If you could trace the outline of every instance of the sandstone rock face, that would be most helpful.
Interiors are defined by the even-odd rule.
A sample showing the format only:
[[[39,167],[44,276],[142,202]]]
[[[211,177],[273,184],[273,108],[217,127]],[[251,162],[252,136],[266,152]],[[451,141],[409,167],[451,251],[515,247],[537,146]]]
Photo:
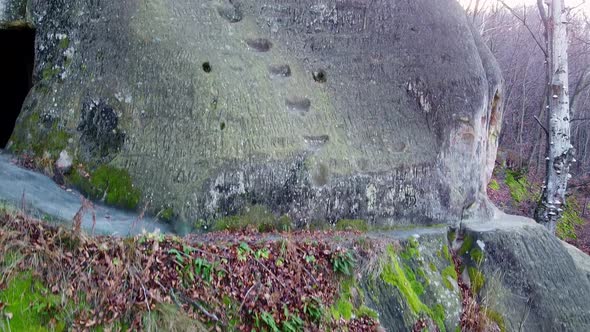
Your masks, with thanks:
[[[127,171],[153,211],[169,206],[181,221],[209,220],[238,212],[245,206],[261,203],[277,213],[286,213],[300,223],[317,219],[364,218],[381,225],[459,221],[466,213],[487,214],[485,188],[493,166],[502,111],[502,80],[494,59],[470,27],[460,6],[453,0],[374,1],[356,0],[295,1],[277,0],[156,0],[134,1],[31,0],[28,12],[37,33],[35,86],[25,103],[12,140],[12,150],[19,152],[36,146],[37,153],[45,150],[57,157],[64,148],[90,171],[104,164]],[[39,142],[56,143],[40,147]],[[0,0],[0,4],[20,2]]]

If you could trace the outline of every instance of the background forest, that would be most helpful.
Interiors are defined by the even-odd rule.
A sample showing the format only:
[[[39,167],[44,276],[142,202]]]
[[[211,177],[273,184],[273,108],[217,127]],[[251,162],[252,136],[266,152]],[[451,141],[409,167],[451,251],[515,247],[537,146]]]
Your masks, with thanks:
[[[488,190],[490,197],[505,211],[532,217],[540,195],[544,175],[547,143],[545,131],[546,101],[545,59],[542,48],[544,42],[543,27],[537,6],[534,1],[522,5],[517,1],[473,0],[463,2],[469,18],[483,37],[485,42],[495,55],[503,73],[505,84],[504,100],[505,104],[503,126],[500,138],[496,169]],[[590,245],[590,232],[588,228],[590,193],[590,15],[586,5],[583,1],[568,7],[569,70],[571,117],[571,137],[576,153],[576,162],[572,164],[569,185],[567,206],[562,221],[558,227],[558,235],[588,252]]]

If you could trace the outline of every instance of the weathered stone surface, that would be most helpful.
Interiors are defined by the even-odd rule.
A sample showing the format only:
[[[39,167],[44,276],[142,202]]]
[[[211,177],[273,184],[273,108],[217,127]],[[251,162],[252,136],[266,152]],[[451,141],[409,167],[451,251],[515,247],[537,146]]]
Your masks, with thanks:
[[[456,241],[463,241],[463,259],[466,265],[465,272],[472,267],[483,273],[485,280],[478,297],[493,311],[500,314],[508,331],[590,331],[590,283],[586,269],[590,263],[590,257],[582,253],[575,253],[574,257],[555,236],[549,234],[545,228],[525,218],[504,216],[497,221],[485,223],[463,223]],[[483,251],[483,260],[481,264],[474,263],[474,251]],[[465,277],[469,278],[468,273],[464,273]]]
[[[73,161],[71,156],[70,156],[66,150],[62,150],[64,151],[61,151],[58,159],[55,164],[55,168],[60,172],[63,174],[68,172],[72,169],[72,165]]]
[[[13,150],[26,150],[33,142],[48,141],[56,132],[74,139],[64,147],[79,161],[93,167],[105,163],[127,170],[153,210],[171,205],[182,221],[207,220],[236,212],[248,204],[264,204],[277,213],[287,213],[300,223],[317,219],[364,218],[379,224],[425,224],[460,220],[465,215],[488,214],[484,188],[491,170],[481,168],[494,158],[502,107],[501,76],[490,53],[473,32],[460,6],[453,0],[376,1],[346,0],[313,1],[257,0],[204,0],[86,1],[32,0],[28,9],[37,32],[36,85],[26,102],[13,137]]]
[[[27,10],[26,1],[22,0],[0,0],[0,28],[9,28],[17,26],[21,23],[25,22],[27,18]]]

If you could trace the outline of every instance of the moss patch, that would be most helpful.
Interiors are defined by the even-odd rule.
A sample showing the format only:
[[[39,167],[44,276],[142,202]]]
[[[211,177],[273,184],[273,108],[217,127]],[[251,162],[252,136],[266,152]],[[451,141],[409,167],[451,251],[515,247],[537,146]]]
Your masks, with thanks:
[[[68,178],[71,183],[82,192],[94,199],[100,199],[104,198],[106,204],[128,209],[135,209],[139,203],[141,197],[141,193],[138,189],[134,187],[129,173],[125,170],[106,165],[102,165],[87,178],[81,174],[80,170],[76,169],[70,174]]]
[[[173,208],[171,207],[164,207],[166,208],[162,208],[158,214],[159,218],[164,221],[169,222],[171,222],[176,216],[176,214]]]
[[[492,179],[489,184],[488,187],[492,190],[496,191],[500,189],[500,186],[498,182],[494,179]]]
[[[66,38],[61,39],[58,45],[59,48],[63,50],[67,49],[69,46],[70,42],[69,38],[65,37]]]
[[[466,235],[463,240],[463,242],[458,252],[458,256],[462,256],[469,252],[473,246],[474,240],[473,236],[469,235]],[[447,250],[448,252],[448,247]]]
[[[369,229],[368,223],[364,220],[356,219],[344,219],[338,221],[335,226],[336,230],[349,231],[355,231],[367,232]]]
[[[400,264],[399,260],[392,246],[389,246],[387,250],[390,259],[389,263],[384,266],[381,275],[381,279],[385,282],[397,288],[401,293],[413,313],[417,314],[421,312],[428,312],[429,308],[423,304],[418,295],[415,291],[410,280],[406,275]]]
[[[115,168],[107,165],[104,165],[99,167],[90,179],[91,184],[95,187],[97,191],[96,194],[102,194],[106,193],[105,202],[108,204],[130,209],[136,208],[139,203],[141,195],[139,190],[133,187],[132,181],[129,173],[125,170]]]
[[[11,314],[13,319],[0,321],[0,330],[23,331],[64,331],[66,327],[61,311],[61,297],[53,294],[46,288],[28,271],[17,275],[9,282],[8,287],[0,292],[0,301],[6,304],[4,310],[4,314]]]
[[[357,280],[353,277],[349,277],[342,279],[340,286],[340,294],[338,299],[333,306],[330,307],[330,312],[333,319],[338,320],[341,318],[348,320],[359,317],[367,317],[377,319],[378,315],[375,311],[362,304],[364,299],[364,294],[362,290],[358,285]]]
[[[49,153],[53,158],[57,158],[60,152],[66,147],[71,136],[68,132],[60,128],[59,124],[55,122],[48,128],[42,123],[41,116],[37,113],[33,113],[26,117],[19,126],[20,130],[12,136],[12,140],[13,144],[10,148],[13,152],[17,154],[25,152],[33,152],[35,156],[42,157],[45,152]]]
[[[454,265],[450,265],[443,269],[442,274],[441,272],[443,282],[446,288],[452,291],[455,289],[450,281],[449,278],[452,278],[453,280],[457,280],[458,278],[455,267]]]
[[[397,288],[413,314],[417,317],[425,315],[431,318],[436,324],[440,331],[446,331],[444,323],[445,314],[442,305],[436,305],[433,309],[423,303],[420,297],[424,290],[423,285],[418,282],[412,269],[407,266],[401,261],[392,245],[387,246],[387,261],[384,265],[380,277],[384,282]],[[410,248],[417,249],[417,240],[415,244],[409,243],[405,251],[407,253]]]

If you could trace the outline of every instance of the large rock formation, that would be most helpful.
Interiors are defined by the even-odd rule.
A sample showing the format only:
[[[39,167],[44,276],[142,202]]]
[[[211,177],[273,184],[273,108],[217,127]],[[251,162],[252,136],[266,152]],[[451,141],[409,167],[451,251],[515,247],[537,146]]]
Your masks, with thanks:
[[[357,0],[288,1],[280,0],[153,0],[137,1],[31,0],[21,13],[37,29],[35,85],[26,101],[12,138],[12,151],[30,151],[57,159],[63,149],[92,174],[101,164],[126,172],[154,213],[165,209],[182,220],[210,219],[237,212],[246,205],[261,204],[301,222],[317,219],[364,218],[379,224],[424,224],[461,220],[466,214],[489,213],[484,189],[493,166],[502,110],[502,79],[494,59],[471,28],[456,0],[371,1]],[[0,9],[22,7],[24,0],[0,0]],[[4,24],[19,17],[1,14]]]

